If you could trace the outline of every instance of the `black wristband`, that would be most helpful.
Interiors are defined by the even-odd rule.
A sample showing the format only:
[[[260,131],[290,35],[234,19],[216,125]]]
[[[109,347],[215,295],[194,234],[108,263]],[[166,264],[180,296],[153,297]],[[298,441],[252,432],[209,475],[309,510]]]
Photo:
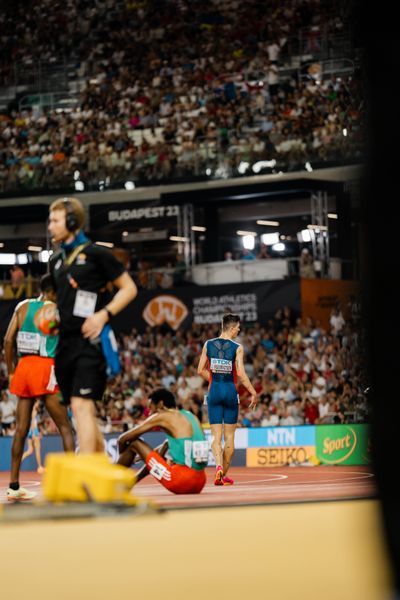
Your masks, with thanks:
[[[108,315],[108,321],[110,321],[114,315],[113,314],[110,309],[107,306],[103,308],[106,310],[106,311]]]

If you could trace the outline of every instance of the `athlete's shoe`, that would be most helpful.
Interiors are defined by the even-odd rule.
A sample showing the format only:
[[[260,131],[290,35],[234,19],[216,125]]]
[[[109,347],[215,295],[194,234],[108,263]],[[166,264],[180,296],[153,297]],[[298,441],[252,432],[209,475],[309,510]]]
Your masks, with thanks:
[[[218,486],[222,486],[223,484],[223,469],[221,465],[218,465],[216,468],[215,478],[214,483],[214,485]]]
[[[6,494],[8,502],[9,501],[15,502],[22,501],[29,501],[35,498],[38,495],[34,492],[31,492],[22,487],[21,486],[18,490],[14,490],[10,488],[8,488]]]
[[[227,476],[224,476],[222,479],[222,484],[225,485],[232,485],[234,484],[234,480],[231,478]]]

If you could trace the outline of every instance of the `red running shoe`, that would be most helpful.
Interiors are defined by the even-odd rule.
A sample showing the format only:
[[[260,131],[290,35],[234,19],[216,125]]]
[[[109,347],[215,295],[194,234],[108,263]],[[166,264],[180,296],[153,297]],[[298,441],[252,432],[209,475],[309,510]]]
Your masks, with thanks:
[[[217,465],[216,470],[215,476],[214,485],[220,486],[224,485],[223,482],[223,469],[221,465]]]
[[[225,476],[222,479],[222,484],[225,485],[232,485],[234,484],[234,480],[232,478]]]

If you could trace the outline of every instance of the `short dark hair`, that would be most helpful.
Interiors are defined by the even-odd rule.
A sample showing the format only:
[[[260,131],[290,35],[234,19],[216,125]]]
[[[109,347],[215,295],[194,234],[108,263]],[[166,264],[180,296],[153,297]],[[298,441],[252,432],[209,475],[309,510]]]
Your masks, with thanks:
[[[236,325],[240,323],[240,316],[232,313],[228,313],[223,316],[222,321],[222,329],[225,330]]]
[[[75,217],[77,221],[77,225],[76,229],[84,228],[83,227],[85,220],[85,210],[83,205],[81,201],[74,197],[70,197],[66,198],[60,198],[54,201],[50,206],[49,211],[54,211],[63,210],[66,214],[71,213]]]
[[[162,401],[166,408],[176,408],[176,402],[174,394],[166,388],[158,388],[149,394],[149,399],[156,405]]]
[[[46,274],[41,277],[39,287],[40,285],[40,291],[42,292],[55,291],[55,288],[52,276],[48,273],[49,274]]]

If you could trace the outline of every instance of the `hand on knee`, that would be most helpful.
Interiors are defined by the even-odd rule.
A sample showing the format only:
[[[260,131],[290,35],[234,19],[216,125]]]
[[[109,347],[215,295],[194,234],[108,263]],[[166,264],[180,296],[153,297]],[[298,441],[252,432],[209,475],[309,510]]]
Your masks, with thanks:
[[[126,450],[127,450],[130,444],[129,440],[127,440],[123,435],[118,438],[118,448],[119,454],[121,454]]]

